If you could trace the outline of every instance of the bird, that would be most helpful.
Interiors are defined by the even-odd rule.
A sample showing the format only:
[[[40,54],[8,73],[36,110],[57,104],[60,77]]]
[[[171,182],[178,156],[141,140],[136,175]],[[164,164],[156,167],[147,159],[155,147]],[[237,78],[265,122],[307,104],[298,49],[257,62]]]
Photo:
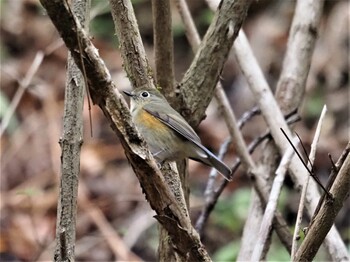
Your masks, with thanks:
[[[151,88],[139,88],[132,91],[123,91],[126,95],[130,97],[130,110],[133,122],[146,141],[153,156],[158,162],[169,161],[176,161],[187,158],[201,162],[216,169],[225,179],[230,181],[232,170],[224,163],[216,157],[213,153],[203,146],[199,137],[193,129],[181,115],[173,108],[169,104],[166,99],[157,89]]]

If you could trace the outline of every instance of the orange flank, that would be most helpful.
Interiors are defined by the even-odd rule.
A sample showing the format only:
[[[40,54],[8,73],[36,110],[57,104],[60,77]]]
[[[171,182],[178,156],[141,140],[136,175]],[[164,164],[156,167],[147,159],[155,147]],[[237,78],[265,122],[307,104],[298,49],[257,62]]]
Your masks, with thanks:
[[[141,109],[137,117],[138,118],[137,120],[139,123],[147,128],[155,129],[159,132],[163,131],[167,132],[167,126],[155,117],[150,114],[146,111]]]

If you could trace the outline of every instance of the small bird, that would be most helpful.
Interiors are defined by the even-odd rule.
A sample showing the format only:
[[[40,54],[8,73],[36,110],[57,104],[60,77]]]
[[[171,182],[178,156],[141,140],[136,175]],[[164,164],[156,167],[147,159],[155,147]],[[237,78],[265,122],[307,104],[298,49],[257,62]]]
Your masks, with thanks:
[[[187,158],[204,163],[215,168],[223,175],[225,179],[230,180],[230,176],[233,171],[228,167],[211,152],[203,146],[200,139],[193,129],[179,113],[171,107],[163,95],[157,89],[141,88],[130,92],[122,91],[130,97],[130,109],[133,121],[139,131],[145,139],[153,156],[157,161],[162,162],[166,160],[171,161],[175,161]]]

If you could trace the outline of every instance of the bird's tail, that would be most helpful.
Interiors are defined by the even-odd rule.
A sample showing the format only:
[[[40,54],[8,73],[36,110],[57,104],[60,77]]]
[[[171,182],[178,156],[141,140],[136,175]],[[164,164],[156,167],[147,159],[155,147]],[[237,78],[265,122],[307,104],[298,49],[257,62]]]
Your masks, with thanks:
[[[231,177],[232,171],[228,166],[219,159],[211,152],[206,148],[204,147],[200,147],[203,153],[204,150],[205,154],[205,157],[199,157],[201,158],[196,157],[196,158],[191,157],[191,159],[199,161],[207,165],[214,167],[226,180],[231,181]]]
[[[231,179],[232,170],[224,163],[220,160],[214,155],[210,152],[211,154],[209,155],[208,153],[208,159],[207,159],[212,167],[214,167],[226,180],[230,181]]]

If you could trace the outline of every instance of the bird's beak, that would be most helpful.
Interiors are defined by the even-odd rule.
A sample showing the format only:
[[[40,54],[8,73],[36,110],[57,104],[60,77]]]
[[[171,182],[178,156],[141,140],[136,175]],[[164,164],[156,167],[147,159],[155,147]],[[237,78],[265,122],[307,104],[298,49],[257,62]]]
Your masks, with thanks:
[[[131,92],[127,91],[123,91],[126,95],[132,97],[133,95]]]

